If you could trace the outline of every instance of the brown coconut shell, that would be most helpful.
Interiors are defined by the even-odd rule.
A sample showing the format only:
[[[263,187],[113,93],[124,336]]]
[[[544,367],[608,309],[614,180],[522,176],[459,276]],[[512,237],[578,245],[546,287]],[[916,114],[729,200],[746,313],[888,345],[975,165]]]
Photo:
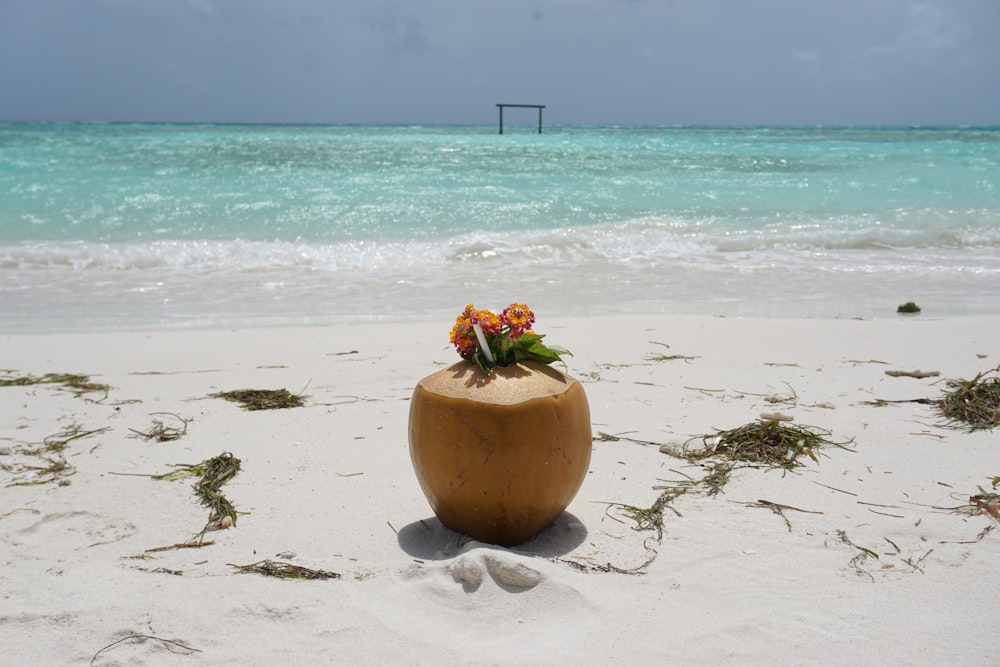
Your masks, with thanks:
[[[494,368],[489,375],[464,360],[421,380],[414,389],[409,416],[409,439],[411,459],[420,485],[437,517],[447,526],[482,541],[508,546],[524,542],[554,522],[574,498],[588,472],[592,443],[589,405],[581,383],[551,367],[531,361]]]

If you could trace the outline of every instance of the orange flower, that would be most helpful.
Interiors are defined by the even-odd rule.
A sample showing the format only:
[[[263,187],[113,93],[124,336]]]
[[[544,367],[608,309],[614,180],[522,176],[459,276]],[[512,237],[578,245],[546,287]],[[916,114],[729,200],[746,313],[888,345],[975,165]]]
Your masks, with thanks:
[[[458,316],[450,334],[450,342],[454,345],[460,356],[467,359],[471,359],[477,348],[477,339],[472,326],[473,322],[473,317],[476,313],[473,304],[468,304],[462,314]]]
[[[494,313],[488,310],[477,310],[471,318],[472,323],[478,323],[485,334],[495,334],[499,333],[502,327],[501,319]]]
[[[501,320],[505,325],[509,327],[509,336],[511,340],[516,340],[523,334],[529,331],[535,319],[534,313],[529,309],[527,305],[520,303],[511,303],[502,313]]]

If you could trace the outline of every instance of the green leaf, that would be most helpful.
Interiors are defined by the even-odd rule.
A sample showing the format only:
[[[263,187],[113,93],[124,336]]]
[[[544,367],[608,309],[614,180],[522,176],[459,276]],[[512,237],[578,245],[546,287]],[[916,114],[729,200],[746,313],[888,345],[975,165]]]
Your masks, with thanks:
[[[539,342],[535,342],[524,350],[525,354],[529,357],[541,363],[549,364],[562,359],[558,350],[545,346]]]
[[[529,334],[525,333],[518,338],[516,342],[523,345],[528,346],[533,343],[539,341],[545,337],[545,334]]]
[[[574,356],[568,349],[558,346],[553,345],[547,347],[557,354],[561,356],[565,355],[566,356]]]
[[[511,359],[511,351],[512,343],[506,335],[495,335],[491,341],[491,350],[497,364],[502,365],[506,365]]]

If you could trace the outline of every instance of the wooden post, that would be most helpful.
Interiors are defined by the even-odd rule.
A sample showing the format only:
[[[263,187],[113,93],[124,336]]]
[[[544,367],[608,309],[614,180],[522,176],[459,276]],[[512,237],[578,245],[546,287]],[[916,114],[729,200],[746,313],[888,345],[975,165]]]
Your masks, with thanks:
[[[534,108],[538,110],[538,133],[542,134],[542,111],[545,107],[545,105],[526,104],[499,104],[495,105],[499,108],[499,134],[503,135],[503,117],[504,107]]]

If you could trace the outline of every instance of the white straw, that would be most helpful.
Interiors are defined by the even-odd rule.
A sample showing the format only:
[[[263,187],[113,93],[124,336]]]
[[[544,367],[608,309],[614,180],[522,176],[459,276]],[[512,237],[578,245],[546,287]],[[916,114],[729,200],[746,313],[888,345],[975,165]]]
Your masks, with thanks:
[[[491,364],[495,362],[487,342],[483,331],[479,323],[474,323],[473,327],[481,348],[486,358]]]

